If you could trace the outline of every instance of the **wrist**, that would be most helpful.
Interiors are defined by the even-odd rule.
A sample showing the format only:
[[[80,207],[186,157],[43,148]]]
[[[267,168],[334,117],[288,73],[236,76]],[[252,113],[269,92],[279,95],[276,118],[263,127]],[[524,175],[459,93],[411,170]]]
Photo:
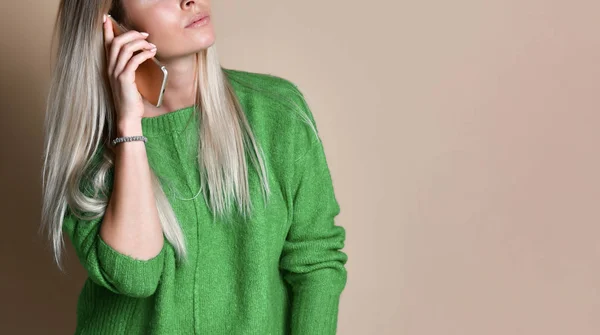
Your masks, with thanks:
[[[142,130],[141,119],[125,119],[117,121],[116,134],[117,137],[132,136],[139,136],[143,135]]]

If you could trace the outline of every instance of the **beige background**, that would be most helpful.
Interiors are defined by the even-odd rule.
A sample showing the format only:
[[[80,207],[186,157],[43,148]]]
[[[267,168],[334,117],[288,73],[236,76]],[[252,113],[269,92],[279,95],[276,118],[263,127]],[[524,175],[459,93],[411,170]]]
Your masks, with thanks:
[[[600,333],[600,177],[598,95],[600,71],[599,5],[597,1],[502,0],[472,1],[237,1],[213,1],[213,20],[223,66],[278,75],[294,81],[304,92],[320,127],[342,210],[337,222],[347,228],[348,284],[341,298],[338,334],[475,334],[567,334],[588,335]],[[69,334],[74,330],[76,299],[85,275],[70,249],[67,265],[69,276],[62,275],[52,264],[50,252],[36,233],[39,216],[43,107],[48,85],[50,34],[58,1],[2,1],[0,7],[0,102],[0,169],[2,222],[0,332],[7,334]]]

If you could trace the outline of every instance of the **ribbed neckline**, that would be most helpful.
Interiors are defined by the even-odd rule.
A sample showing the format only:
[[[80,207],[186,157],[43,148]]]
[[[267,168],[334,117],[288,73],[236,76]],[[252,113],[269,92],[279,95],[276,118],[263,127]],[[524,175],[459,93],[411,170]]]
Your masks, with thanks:
[[[177,132],[177,133],[181,132],[194,112],[194,105],[175,110],[158,116],[150,117],[142,117],[142,130],[144,135],[150,135],[148,136],[166,134]]]

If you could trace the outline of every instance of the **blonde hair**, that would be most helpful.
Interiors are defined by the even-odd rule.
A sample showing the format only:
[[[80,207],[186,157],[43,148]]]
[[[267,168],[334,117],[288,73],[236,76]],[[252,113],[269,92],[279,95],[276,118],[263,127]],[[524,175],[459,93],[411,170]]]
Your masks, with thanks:
[[[103,46],[102,15],[113,6],[113,0],[61,0],[53,31],[53,43],[58,31],[57,59],[52,74],[46,107],[43,158],[41,228],[46,230],[53,249],[55,262],[61,270],[61,253],[64,248],[62,226],[68,208],[76,215],[82,217],[78,212],[92,213],[91,220],[103,216],[109,200],[108,181],[115,157],[112,151],[99,149],[109,146],[109,141],[115,137],[115,113],[110,86],[105,75],[106,67]],[[233,211],[232,197],[243,217],[249,218],[252,208],[249,192],[246,152],[259,176],[266,204],[270,194],[267,172],[264,162],[262,149],[256,140],[243,110],[218,60],[215,44],[196,54],[196,97],[193,112],[201,119],[211,122],[199,122],[198,164],[201,178],[201,189],[214,216],[224,218]],[[165,237],[175,250],[178,262],[187,259],[187,253],[184,235],[157,175],[150,165],[152,186],[161,224]],[[240,77],[236,77],[238,84],[292,103],[292,110],[303,111],[300,115],[318,137],[314,121],[303,101],[253,86]],[[90,185],[94,195],[79,188],[83,184]],[[115,11],[110,13],[114,16],[119,15],[119,1],[115,1]],[[289,90],[297,97],[303,97],[299,90]]]

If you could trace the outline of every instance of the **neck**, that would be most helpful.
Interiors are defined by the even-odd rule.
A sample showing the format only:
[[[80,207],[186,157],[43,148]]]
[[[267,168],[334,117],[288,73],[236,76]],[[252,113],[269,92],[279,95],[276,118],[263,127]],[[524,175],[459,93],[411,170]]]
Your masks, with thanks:
[[[161,60],[161,62],[168,70],[168,78],[161,106],[157,107],[144,100],[145,110],[144,117],[156,116],[168,113],[172,111],[193,105],[195,101],[194,68],[195,70],[195,53],[187,56],[175,59]]]

